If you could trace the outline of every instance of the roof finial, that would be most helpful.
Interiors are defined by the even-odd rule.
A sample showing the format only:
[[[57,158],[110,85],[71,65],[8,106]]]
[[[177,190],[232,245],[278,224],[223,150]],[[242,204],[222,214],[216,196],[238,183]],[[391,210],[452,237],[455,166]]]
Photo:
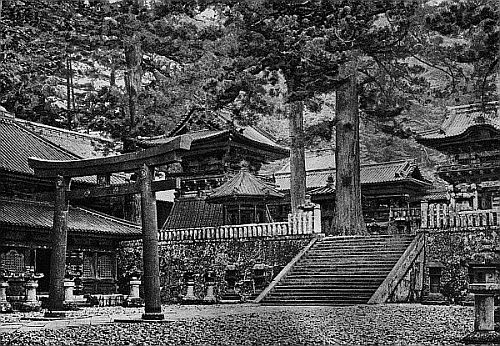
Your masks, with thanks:
[[[243,172],[249,172],[250,170],[250,164],[247,160],[244,160],[240,161],[240,170]]]

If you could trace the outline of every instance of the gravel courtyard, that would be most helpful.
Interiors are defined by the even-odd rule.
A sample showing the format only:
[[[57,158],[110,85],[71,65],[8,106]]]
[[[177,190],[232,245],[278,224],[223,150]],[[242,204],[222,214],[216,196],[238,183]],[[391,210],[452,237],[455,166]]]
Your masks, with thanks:
[[[26,317],[42,317],[41,313],[0,315],[0,341],[0,345],[217,345],[461,345],[460,339],[473,329],[473,307],[450,306],[395,305],[338,307],[270,307],[245,304],[240,305],[192,306],[163,306],[167,321],[160,323],[156,322],[142,323],[112,323],[115,317],[137,316],[141,309],[125,309],[120,307],[106,308],[86,308],[73,313],[69,318],[73,323],[59,325],[52,323],[50,328],[42,322],[30,321]],[[81,324],[75,323],[89,316],[100,317],[99,324]]]

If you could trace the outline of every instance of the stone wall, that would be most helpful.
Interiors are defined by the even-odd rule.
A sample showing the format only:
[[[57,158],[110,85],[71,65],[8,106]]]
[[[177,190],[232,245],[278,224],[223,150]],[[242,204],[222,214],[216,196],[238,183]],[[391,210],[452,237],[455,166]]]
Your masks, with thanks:
[[[182,241],[160,242],[160,274],[161,294],[163,302],[177,302],[180,296],[186,294],[186,286],[182,277],[186,271],[192,271],[195,275],[195,295],[201,299],[205,296],[206,288],[204,276],[207,270],[215,271],[216,277],[215,295],[219,298],[224,295],[226,291],[225,272],[226,266],[236,264],[241,274],[241,279],[251,279],[251,269],[256,264],[264,264],[269,266],[269,281],[313,238],[310,234],[300,236],[289,236],[258,238],[242,240],[208,241]],[[142,271],[142,246],[140,241],[123,242],[118,257],[118,269],[120,285],[123,293],[126,293],[127,277],[136,270]]]
[[[442,265],[441,287],[441,291],[450,303],[461,303],[467,294],[468,274],[468,265],[469,261],[482,261],[495,258],[495,249],[499,248],[499,230],[495,229],[484,229],[486,230],[462,231],[440,231],[430,232],[426,234],[426,264],[423,289],[423,295],[426,296],[429,292],[430,279],[429,276],[429,266],[438,265]]]

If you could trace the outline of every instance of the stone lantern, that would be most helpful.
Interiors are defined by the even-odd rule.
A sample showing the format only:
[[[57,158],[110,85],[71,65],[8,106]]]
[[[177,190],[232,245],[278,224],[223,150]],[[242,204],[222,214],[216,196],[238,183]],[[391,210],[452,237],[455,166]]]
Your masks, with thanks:
[[[494,313],[494,296],[500,294],[500,262],[487,261],[489,262],[470,262],[469,265],[472,281],[469,285],[470,292],[474,294],[474,307],[475,311],[474,328],[474,332],[464,338],[464,342],[496,342],[500,341],[500,333],[495,332]]]
[[[241,277],[239,267],[235,264],[228,264],[225,269],[224,279],[226,283],[226,289],[225,293],[221,299],[221,303],[230,303],[239,302],[241,298],[239,294],[237,294],[236,289],[236,285],[240,278]]]
[[[7,271],[2,269],[1,271],[0,269],[0,313],[3,313],[12,312],[12,308],[11,304],[7,301],[7,289],[9,285],[7,280],[13,276]]]
[[[207,286],[207,291],[206,295],[203,300],[207,303],[215,303],[217,299],[216,298],[214,294],[214,288],[216,280],[216,275],[215,271],[211,270],[207,270],[205,274],[205,282]]]
[[[21,309],[24,311],[37,311],[41,308],[41,303],[37,299],[37,289],[39,285],[37,281],[45,275],[42,273],[35,273],[33,268],[29,267],[24,275],[25,282],[24,285],[26,294],[25,297],[25,301],[21,305]]]
[[[269,276],[269,272],[271,268],[271,267],[262,263],[256,263],[252,268],[252,276],[254,283],[255,288],[258,290],[264,289],[266,287]]]
[[[195,277],[194,273],[189,270],[184,273],[184,281],[187,286],[187,292],[185,296],[183,296],[183,301],[196,301],[197,299],[194,293]]]

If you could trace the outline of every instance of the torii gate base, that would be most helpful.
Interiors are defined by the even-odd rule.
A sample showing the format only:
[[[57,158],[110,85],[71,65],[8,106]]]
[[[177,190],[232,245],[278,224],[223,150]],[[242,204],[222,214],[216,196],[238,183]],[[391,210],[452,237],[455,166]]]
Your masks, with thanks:
[[[64,297],[64,280],[66,269],[67,230],[68,214],[68,200],[95,197],[141,193],[141,201],[143,246],[143,274],[145,309],[142,320],[163,320],[164,316],[161,312],[159,269],[158,238],[155,191],[165,190],[173,187],[169,181],[153,182],[154,172],[154,167],[171,163],[177,163],[181,161],[181,152],[190,150],[191,140],[190,136],[180,136],[165,144],[138,152],[102,158],[66,161],[53,161],[30,158],[28,162],[38,176],[49,178],[56,178],[56,192],[52,238],[52,248],[49,295],[49,317],[65,317]],[[69,191],[71,177],[98,175],[105,176],[107,182],[112,172],[134,171],[138,173],[139,182],[116,186],[107,186],[94,188],[83,191]]]

